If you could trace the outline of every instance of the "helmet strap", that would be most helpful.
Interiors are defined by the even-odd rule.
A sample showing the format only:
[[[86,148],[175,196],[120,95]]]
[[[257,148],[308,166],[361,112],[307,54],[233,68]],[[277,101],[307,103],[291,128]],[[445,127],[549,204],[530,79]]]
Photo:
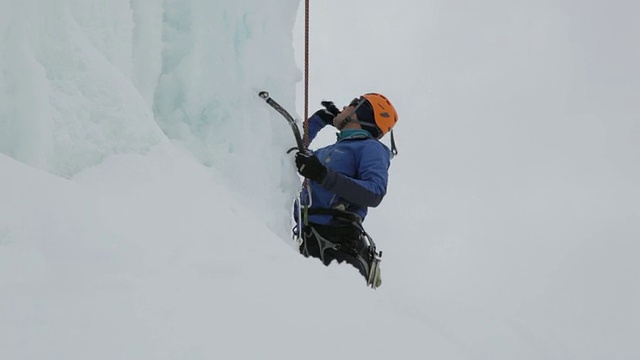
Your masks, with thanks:
[[[339,130],[342,130],[346,125],[354,120],[352,117],[353,114],[351,114],[345,118],[339,125]]]
[[[394,135],[393,129],[390,130],[391,144],[392,158],[396,156],[398,153],[395,140]]]

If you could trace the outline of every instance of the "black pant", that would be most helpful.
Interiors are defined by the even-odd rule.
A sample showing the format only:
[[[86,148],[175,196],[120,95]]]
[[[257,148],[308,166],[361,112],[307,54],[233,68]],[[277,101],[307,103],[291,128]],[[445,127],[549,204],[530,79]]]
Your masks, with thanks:
[[[338,227],[334,226],[322,225],[310,223],[303,230],[303,242],[300,248],[300,253],[306,257],[314,257],[320,259],[327,267],[334,259],[339,263],[346,262],[356,267],[363,276],[368,279],[370,264],[369,248],[363,239],[363,234],[362,230],[355,226],[351,225]]]

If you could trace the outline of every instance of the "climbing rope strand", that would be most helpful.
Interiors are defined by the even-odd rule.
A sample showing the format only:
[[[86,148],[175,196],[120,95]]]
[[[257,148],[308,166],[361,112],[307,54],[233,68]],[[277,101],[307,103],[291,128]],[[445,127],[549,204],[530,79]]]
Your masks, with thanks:
[[[304,143],[306,149],[309,145],[309,127],[308,110],[309,106],[308,101],[309,75],[309,30],[310,26],[309,5],[309,0],[306,0],[305,3],[305,65],[304,73],[305,71],[304,90],[304,132]]]
[[[308,96],[309,82],[309,30],[310,26],[309,5],[309,0],[305,0],[305,65],[304,71],[305,75],[304,84],[304,130],[303,141],[305,149],[308,149],[310,141],[309,136]],[[305,178],[303,182],[303,187],[308,186],[308,180]],[[304,210],[308,209],[308,205],[306,205]],[[311,196],[310,191],[309,193],[309,199]]]

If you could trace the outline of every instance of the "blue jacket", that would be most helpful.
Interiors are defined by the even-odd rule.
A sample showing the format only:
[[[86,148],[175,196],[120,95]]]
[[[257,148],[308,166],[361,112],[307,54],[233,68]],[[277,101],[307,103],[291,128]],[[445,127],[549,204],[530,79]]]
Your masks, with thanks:
[[[331,209],[341,204],[347,206],[345,210],[359,215],[363,220],[366,216],[368,207],[375,207],[379,205],[386,193],[388,180],[388,170],[390,165],[391,153],[388,147],[373,137],[366,130],[351,129],[340,132],[336,143],[317,150],[314,153],[327,168],[327,175],[321,184],[308,180],[311,191],[311,208],[320,208]],[[321,129],[327,124],[314,114],[309,120],[309,141],[313,140]],[[329,215],[309,215],[309,221],[313,223],[335,225],[340,224]],[[302,205],[309,205],[308,190],[304,188],[301,195]]]

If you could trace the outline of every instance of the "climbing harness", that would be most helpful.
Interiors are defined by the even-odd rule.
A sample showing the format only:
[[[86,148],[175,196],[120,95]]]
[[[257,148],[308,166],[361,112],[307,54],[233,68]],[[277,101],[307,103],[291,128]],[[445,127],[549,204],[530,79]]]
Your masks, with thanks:
[[[375,289],[380,285],[380,265],[382,258],[382,251],[377,251],[375,242],[363,227],[361,217],[354,213],[346,211],[336,208],[332,209],[318,208],[309,208],[307,212],[303,215],[303,221],[304,225],[301,232],[302,239],[301,252],[304,256],[309,256],[306,242],[312,239],[316,240],[318,245],[320,258],[324,265],[328,265],[325,260],[325,252],[329,249],[346,253],[356,259],[364,270],[368,286]],[[359,251],[353,244],[350,246],[348,241],[341,243],[335,243],[323,237],[313,226],[309,226],[308,215],[331,215],[335,219],[355,227],[359,232],[358,240],[364,244],[365,251]]]

